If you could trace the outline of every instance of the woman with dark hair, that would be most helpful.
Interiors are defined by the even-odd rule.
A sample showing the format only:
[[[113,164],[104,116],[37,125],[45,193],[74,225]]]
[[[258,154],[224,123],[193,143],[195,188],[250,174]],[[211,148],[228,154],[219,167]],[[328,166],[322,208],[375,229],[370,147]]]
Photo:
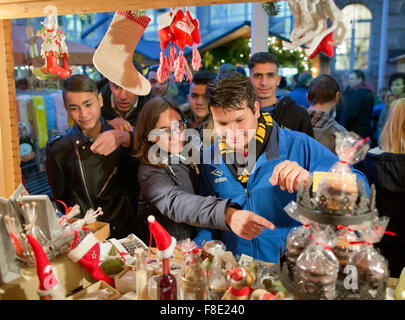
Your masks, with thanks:
[[[199,177],[200,171],[197,163],[200,158],[199,146],[201,142],[197,131],[193,129],[187,129],[187,123],[181,111],[174,102],[165,97],[154,97],[146,103],[140,113],[137,121],[134,148],[135,157],[140,160],[138,175],[141,192],[138,210],[140,221],[144,221],[144,234],[137,235],[145,241],[149,241],[147,222],[147,216],[153,213],[158,221],[174,237],[178,240],[189,238],[194,238],[198,227],[207,227],[230,231],[233,231],[238,234],[243,234],[244,228],[249,229],[251,225],[242,221],[246,216],[251,220],[255,213],[244,210],[238,210],[239,206],[228,199],[222,199],[211,196],[207,197],[199,195]]]
[[[382,131],[387,120],[389,112],[389,108],[393,101],[401,98],[405,98],[405,73],[401,72],[396,72],[390,75],[388,85],[389,83],[389,92],[385,95],[384,99],[385,105],[382,110],[379,118],[378,125],[378,137],[380,137]]]

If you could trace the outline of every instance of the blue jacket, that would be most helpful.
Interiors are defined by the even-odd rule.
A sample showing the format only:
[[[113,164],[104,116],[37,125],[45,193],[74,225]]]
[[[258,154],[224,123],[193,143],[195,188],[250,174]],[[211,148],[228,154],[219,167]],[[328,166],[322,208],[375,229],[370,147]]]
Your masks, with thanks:
[[[254,212],[266,218],[276,226],[275,230],[266,229],[258,236],[252,240],[246,240],[229,231],[209,229],[201,229],[195,240],[200,247],[204,241],[219,239],[226,245],[227,249],[236,254],[246,254],[256,259],[275,263],[278,262],[278,249],[284,250],[284,243],[289,231],[300,223],[290,218],[283,209],[291,200],[296,201],[296,193],[290,193],[286,191],[282,191],[278,185],[273,186],[269,181],[275,166],[286,160],[295,161],[302,167],[310,172],[319,171],[328,171],[338,160],[336,155],[312,138],[300,132],[281,129],[274,123],[273,129],[264,151],[259,157],[248,181],[246,189],[239,183],[221,157],[216,143],[203,152],[204,160],[201,170],[202,195],[215,195],[224,199],[230,198],[244,209]],[[369,191],[367,179],[362,173],[351,168],[358,178],[364,179],[367,194]],[[205,161],[211,159],[210,165]]]

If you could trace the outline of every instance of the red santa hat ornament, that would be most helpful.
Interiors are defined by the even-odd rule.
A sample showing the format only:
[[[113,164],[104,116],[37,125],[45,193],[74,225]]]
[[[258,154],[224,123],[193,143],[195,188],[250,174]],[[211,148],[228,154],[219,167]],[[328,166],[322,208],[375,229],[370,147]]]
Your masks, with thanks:
[[[50,264],[48,258],[41,245],[31,234],[27,234],[26,236],[33,250],[36,260],[36,268],[39,281],[39,287],[37,291],[41,298],[41,300],[60,299],[66,298],[60,286],[60,283],[56,276],[56,272]]]
[[[177,243],[176,239],[169,234],[161,225],[159,222],[157,222],[154,216],[152,215],[147,217],[150,233],[153,234],[158,252],[158,256],[162,259],[166,259],[170,258],[174,250]]]

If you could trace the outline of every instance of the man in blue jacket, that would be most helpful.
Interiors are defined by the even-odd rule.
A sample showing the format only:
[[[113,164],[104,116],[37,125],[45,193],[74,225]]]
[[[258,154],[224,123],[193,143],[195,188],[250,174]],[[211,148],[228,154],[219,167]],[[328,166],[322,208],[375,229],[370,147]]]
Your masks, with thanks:
[[[309,136],[300,132],[281,129],[268,113],[260,110],[260,106],[256,99],[255,92],[248,78],[235,74],[219,77],[207,85],[206,94],[218,139],[214,145],[204,151],[202,158],[203,164],[201,169],[202,195],[215,195],[222,198],[231,198],[234,203],[238,203],[242,209],[254,212],[270,221],[277,227],[273,230],[256,223],[251,223],[251,231],[246,232],[240,236],[228,231],[208,229],[201,229],[195,240],[201,245],[203,240],[219,239],[235,254],[245,254],[264,261],[277,262],[279,246],[283,249],[285,240],[290,230],[300,224],[288,216],[283,209],[289,202],[296,199],[295,193],[301,181],[306,181],[314,171],[328,171],[338,159],[333,153]],[[358,171],[354,171],[358,179],[363,179],[368,186],[367,178]],[[245,219],[240,225],[250,222]]]

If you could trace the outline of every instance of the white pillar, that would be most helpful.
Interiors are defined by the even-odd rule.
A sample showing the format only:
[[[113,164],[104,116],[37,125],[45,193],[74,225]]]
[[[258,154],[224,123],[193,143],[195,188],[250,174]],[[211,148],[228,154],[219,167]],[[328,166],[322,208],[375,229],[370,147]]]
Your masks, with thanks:
[[[251,32],[251,55],[257,52],[268,52],[268,37],[269,21],[269,17],[266,13],[262,7],[260,2],[252,3],[252,9]]]
[[[382,16],[381,29],[380,43],[379,58],[378,82],[377,89],[377,94],[379,93],[382,88],[384,83],[386,66],[387,54],[387,45],[386,41],[387,37],[387,28],[388,16],[389,0],[383,0]]]

